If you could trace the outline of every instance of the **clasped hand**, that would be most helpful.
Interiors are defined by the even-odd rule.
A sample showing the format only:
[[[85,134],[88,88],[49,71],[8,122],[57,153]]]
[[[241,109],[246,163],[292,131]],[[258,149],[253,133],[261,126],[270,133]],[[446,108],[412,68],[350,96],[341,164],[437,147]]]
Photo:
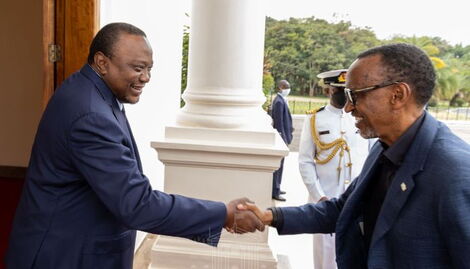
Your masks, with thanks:
[[[237,233],[241,234],[249,232],[254,232],[257,230],[264,231],[265,225],[269,225],[272,220],[272,214],[270,210],[265,210],[264,212],[257,207],[254,203],[247,198],[240,198],[230,202],[226,205],[227,209],[227,215],[224,227],[226,230],[232,233]]]

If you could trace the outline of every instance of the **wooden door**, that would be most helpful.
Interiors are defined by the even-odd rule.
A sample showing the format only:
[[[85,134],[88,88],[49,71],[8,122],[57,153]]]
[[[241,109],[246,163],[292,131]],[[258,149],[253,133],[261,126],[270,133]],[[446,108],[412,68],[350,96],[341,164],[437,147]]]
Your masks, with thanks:
[[[80,69],[82,65],[86,63],[90,43],[99,28],[99,0],[43,0],[43,29],[44,33],[43,38],[43,51],[44,81],[43,106],[44,108],[54,91],[62,82],[66,78],[74,72]]]

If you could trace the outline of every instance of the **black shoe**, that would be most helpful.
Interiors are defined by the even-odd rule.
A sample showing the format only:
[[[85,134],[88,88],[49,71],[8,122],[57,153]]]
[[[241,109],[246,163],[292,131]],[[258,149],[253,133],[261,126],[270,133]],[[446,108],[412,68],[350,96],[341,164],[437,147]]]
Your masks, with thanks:
[[[277,196],[276,196],[271,197],[275,200],[284,202],[285,201],[287,200],[283,197],[279,195]]]
[[[281,190],[280,193],[282,195],[286,194],[286,192]]]

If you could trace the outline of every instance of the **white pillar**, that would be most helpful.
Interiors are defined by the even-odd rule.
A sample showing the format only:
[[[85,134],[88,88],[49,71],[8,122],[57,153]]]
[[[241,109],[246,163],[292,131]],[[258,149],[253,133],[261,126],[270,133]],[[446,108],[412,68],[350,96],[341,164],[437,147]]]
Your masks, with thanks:
[[[265,208],[274,205],[271,198],[272,186],[272,173],[279,167],[281,158],[288,154],[288,149],[278,134],[271,126],[271,119],[261,107],[265,100],[262,91],[262,81],[265,17],[263,0],[193,0],[192,21],[190,28],[188,86],[183,96],[186,104],[177,114],[176,124],[166,127],[165,138],[161,141],[152,142],[152,146],[158,151],[159,159],[165,166],[165,191],[199,198],[227,202],[238,197],[247,197],[255,201],[258,206]],[[267,243],[268,235],[267,230],[262,233],[235,235],[223,232],[219,246],[215,248],[183,239],[160,236],[152,250],[152,268],[276,268],[276,261]]]
[[[202,0],[193,2],[193,11],[191,15],[191,27],[188,74],[188,85],[183,95],[186,104],[177,116],[177,123],[184,126],[257,130],[270,130],[269,117],[261,107],[265,100],[262,90],[262,79],[264,44],[265,23],[264,0]]]

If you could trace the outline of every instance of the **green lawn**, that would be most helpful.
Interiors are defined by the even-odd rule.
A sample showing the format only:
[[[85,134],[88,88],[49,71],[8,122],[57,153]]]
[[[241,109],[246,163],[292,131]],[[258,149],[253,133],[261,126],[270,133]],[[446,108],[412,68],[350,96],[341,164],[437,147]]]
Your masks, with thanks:
[[[293,100],[289,100],[289,108],[292,114],[305,114],[307,111],[317,109],[324,106],[328,103],[328,99],[324,99],[326,100],[318,100],[320,101],[315,100],[307,101]]]

